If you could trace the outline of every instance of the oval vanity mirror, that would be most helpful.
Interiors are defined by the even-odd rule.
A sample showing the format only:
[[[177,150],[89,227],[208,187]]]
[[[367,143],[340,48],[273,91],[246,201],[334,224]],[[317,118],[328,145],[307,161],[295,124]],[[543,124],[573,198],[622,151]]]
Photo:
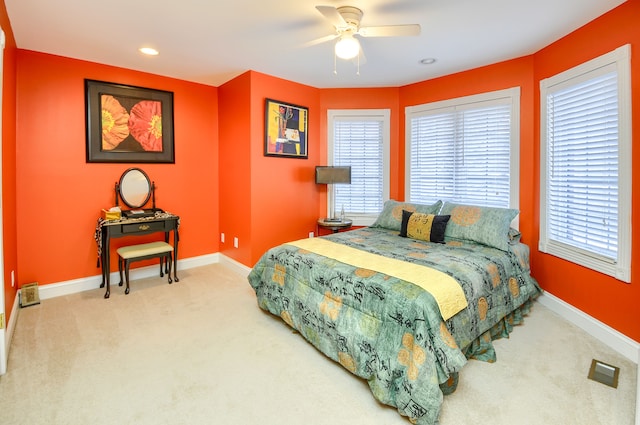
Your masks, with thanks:
[[[123,173],[120,179],[119,186],[119,194],[124,204],[131,208],[141,208],[149,201],[152,189],[150,179],[144,171],[138,168],[130,168]]]

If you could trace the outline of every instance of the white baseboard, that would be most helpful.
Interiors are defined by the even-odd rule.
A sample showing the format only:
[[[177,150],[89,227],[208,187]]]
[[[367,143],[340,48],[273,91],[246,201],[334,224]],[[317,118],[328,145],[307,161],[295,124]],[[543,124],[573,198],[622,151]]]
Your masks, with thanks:
[[[10,319],[7,325],[7,332],[5,335],[5,340],[7,347],[6,353],[8,354],[10,345],[15,329],[18,318],[19,310],[19,294],[20,293],[16,292],[12,310],[11,311]]]
[[[102,281],[102,274],[93,276],[40,286],[38,288],[38,295],[41,300],[92,290],[99,288]],[[251,269],[231,258],[221,254],[217,253],[179,260],[179,264],[178,271],[212,264],[221,263],[243,276],[247,276]],[[8,356],[12,338],[18,318],[20,301],[20,289],[16,295],[5,335],[5,354]],[[157,276],[158,272],[158,264],[133,269],[129,272],[131,280]],[[117,271],[110,274],[110,282],[119,282],[119,274]]]
[[[546,292],[537,299],[541,304],[558,314],[565,319],[574,324],[597,339],[604,344],[610,347],[636,364],[637,374],[636,409],[635,425],[640,425],[640,344],[624,335],[614,329],[599,321],[548,292]]]
[[[235,271],[241,275],[245,277],[251,272],[251,268],[242,264],[231,258],[221,254],[220,257],[220,263]]]
[[[637,371],[637,383],[636,402],[636,412],[635,425],[640,425],[640,361],[638,362]]]
[[[5,325],[5,329],[1,329],[0,332],[4,332],[4,347],[0,346],[0,350],[4,350],[0,355],[4,358],[7,363],[0,364],[0,375],[6,374],[6,368],[8,363],[9,352],[10,350],[12,339],[15,329],[19,312],[18,308],[19,300],[19,296],[17,291],[16,293],[12,309],[9,317],[9,321]]]
[[[639,360],[637,368],[637,382],[636,403],[636,412],[635,425],[640,425],[640,360]]]
[[[57,283],[40,286],[38,291],[40,299],[42,300],[99,288],[102,281],[102,275],[93,276]],[[184,259],[180,259],[178,263],[178,271],[187,269],[216,263],[220,262],[220,254],[217,253]],[[132,269],[130,272],[130,279],[133,280],[156,276],[158,273],[158,264]],[[110,283],[119,282],[119,274],[117,271],[110,274]]]
[[[640,343],[637,342],[592,317],[548,292],[546,292],[537,299],[541,304],[558,314],[565,319],[574,324],[600,341],[635,363],[640,365]]]
[[[551,294],[546,292],[537,299],[543,305],[577,326],[638,365],[637,370],[637,385],[636,416],[635,425],[640,425],[640,344]],[[39,295],[41,299],[45,299],[98,288],[101,282],[101,275],[78,279],[44,286],[39,289]],[[180,260],[180,269],[187,269],[216,263],[220,263],[232,269],[243,276],[247,276],[252,269],[223,254],[216,253]],[[7,326],[6,344],[5,351],[8,354],[18,316],[19,292],[14,302],[10,321]],[[130,273],[131,279],[138,279],[155,276],[157,272],[157,266],[149,266],[141,268],[133,269]],[[111,274],[111,281],[116,281],[119,277],[117,272]]]
[[[94,289],[99,288],[102,281],[102,275],[93,276],[40,286],[38,293],[41,300],[57,297]],[[244,265],[231,258],[219,253],[200,256],[184,259],[180,259],[179,263],[178,271],[211,264],[220,263],[228,267],[243,276],[247,276],[252,269]],[[156,276],[158,265],[151,265],[149,266],[132,269],[130,272],[130,279],[133,280]],[[110,282],[119,282],[119,274],[117,271],[110,274]],[[19,304],[16,300],[14,307]]]
[[[640,344],[601,322],[574,307],[548,292],[546,292],[537,299],[540,303],[582,329],[600,341],[635,363],[640,365]],[[46,285],[39,287],[39,296],[41,300],[99,288],[102,279],[100,274],[94,276]],[[221,263],[243,276],[247,276],[252,269],[229,257],[218,253],[179,260],[179,270],[187,269],[217,263]],[[155,276],[157,272],[157,264],[131,270],[130,279],[140,279]],[[12,331],[17,318],[16,306],[20,303],[16,300],[12,314],[12,320],[9,326]],[[118,271],[111,273],[111,282],[119,282]],[[10,331],[8,340],[12,337]],[[640,378],[637,382],[640,386]]]

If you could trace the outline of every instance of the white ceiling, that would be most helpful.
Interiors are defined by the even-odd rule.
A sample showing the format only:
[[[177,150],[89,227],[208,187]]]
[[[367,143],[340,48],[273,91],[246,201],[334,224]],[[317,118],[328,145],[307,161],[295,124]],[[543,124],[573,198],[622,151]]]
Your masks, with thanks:
[[[319,88],[342,87],[395,87],[531,54],[624,2],[618,0],[277,0],[4,0],[18,48],[106,64],[217,86],[248,70],[252,70]],[[305,48],[305,43],[333,33],[333,26],[316,10],[315,5],[354,6],[363,10],[362,26],[405,24],[420,24],[423,30],[418,37],[360,38],[367,60],[356,76],[357,66],[351,61],[338,60],[334,75],[333,41]],[[160,50],[160,55],[148,58],[137,51],[145,44]],[[438,59],[433,65],[420,65],[419,60],[432,57]]]

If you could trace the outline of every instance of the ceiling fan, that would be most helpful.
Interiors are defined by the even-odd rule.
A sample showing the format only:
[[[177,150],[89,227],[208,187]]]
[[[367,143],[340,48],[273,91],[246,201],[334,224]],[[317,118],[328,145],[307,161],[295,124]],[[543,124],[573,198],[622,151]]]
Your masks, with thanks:
[[[371,37],[412,36],[416,36],[420,34],[421,29],[419,24],[396,25],[370,26],[361,27],[360,22],[364,13],[359,8],[348,6],[337,7],[331,6],[316,6],[316,8],[335,28],[336,33],[317,39],[307,44],[313,45],[333,40],[339,38],[335,46],[335,53],[337,57],[344,59],[352,59],[358,56],[362,56],[360,44],[358,40],[353,36]]]

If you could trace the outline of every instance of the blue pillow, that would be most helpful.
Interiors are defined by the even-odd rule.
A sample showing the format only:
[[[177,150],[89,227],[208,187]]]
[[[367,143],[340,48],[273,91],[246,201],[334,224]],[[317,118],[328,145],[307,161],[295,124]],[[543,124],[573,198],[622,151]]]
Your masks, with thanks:
[[[445,202],[440,213],[441,214],[451,216],[445,231],[445,240],[469,241],[479,243],[500,249],[504,251],[508,251],[509,239],[509,231],[511,222],[517,215],[519,211],[515,209],[475,206]]]
[[[413,203],[407,203],[394,200],[389,200],[384,203],[383,210],[372,225],[370,227],[386,228],[392,230],[400,231],[402,220],[402,211],[404,210],[412,212],[417,212],[427,214],[437,214],[442,205],[442,201],[439,200],[435,203],[431,205],[425,205]]]

